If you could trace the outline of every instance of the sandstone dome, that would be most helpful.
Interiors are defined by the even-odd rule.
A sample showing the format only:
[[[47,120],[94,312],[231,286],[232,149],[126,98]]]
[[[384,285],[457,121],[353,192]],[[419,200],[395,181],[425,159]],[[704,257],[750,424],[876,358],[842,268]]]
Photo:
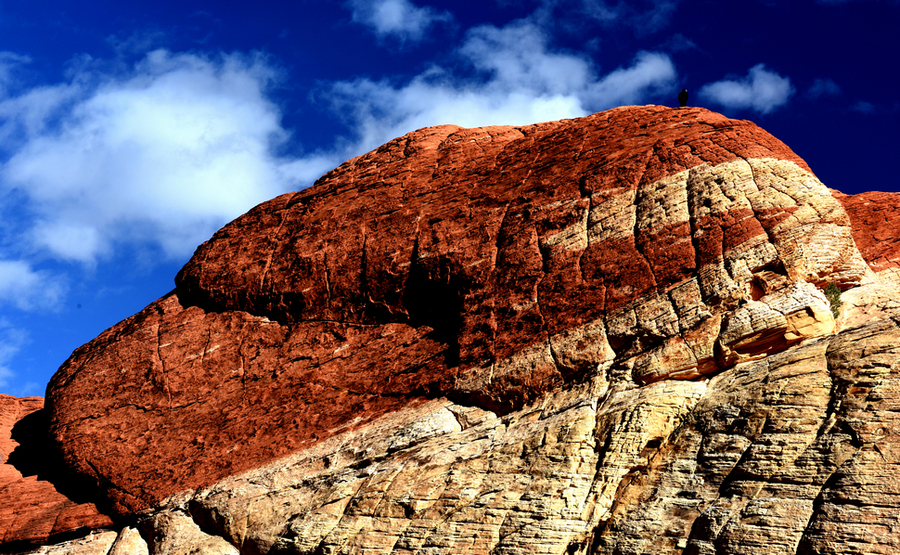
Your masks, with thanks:
[[[49,431],[66,465],[102,493],[96,505],[112,519],[110,542],[139,530],[151,553],[188,553],[193,545],[215,553],[809,553],[888,552],[899,548],[896,417],[899,335],[895,277],[858,250],[849,198],[830,191],[788,147],[754,124],[697,108],[622,107],[582,118],[518,127],[431,127],[405,135],[324,175],[313,187],[260,204],[213,235],[178,274],[175,290],[73,352],[46,390]],[[823,290],[830,283],[843,290],[843,312],[833,313]],[[893,250],[867,250],[888,261]]]

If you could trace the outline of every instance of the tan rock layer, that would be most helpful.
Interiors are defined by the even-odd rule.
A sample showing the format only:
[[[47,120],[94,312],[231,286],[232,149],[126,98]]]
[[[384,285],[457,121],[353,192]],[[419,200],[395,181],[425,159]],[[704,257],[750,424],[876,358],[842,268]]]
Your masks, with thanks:
[[[549,395],[539,403],[503,416],[438,400],[376,419],[365,431],[333,437],[308,450],[172,500],[172,507],[186,507],[206,532],[218,534],[243,553],[452,554],[697,554],[894,553],[900,546],[898,464],[897,356],[900,352],[900,311],[890,315],[726,370],[709,379],[664,381],[641,387],[629,381],[605,382],[600,378]]]
[[[170,499],[168,505],[140,521],[153,555],[198,553],[293,554],[581,554],[700,554],[895,553],[900,549],[900,486],[895,479],[900,461],[900,406],[896,401],[900,392],[900,308],[886,306],[881,284],[871,284],[847,293],[851,311],[860,311],[871,298],[881,316],[753,361],[736,365],[708,379],[661,381],[642,387],[629,380],[606,382],[602,376],[546,396],[541,402],[503,416],[438,399],[376,418],[365,429],[336,435],[294,455]],[[117,546],[134,542],[135,553],[148,552],[146,543],[128,527],[115,538],[114,532],[36,550],[29,553],[117,553]]]

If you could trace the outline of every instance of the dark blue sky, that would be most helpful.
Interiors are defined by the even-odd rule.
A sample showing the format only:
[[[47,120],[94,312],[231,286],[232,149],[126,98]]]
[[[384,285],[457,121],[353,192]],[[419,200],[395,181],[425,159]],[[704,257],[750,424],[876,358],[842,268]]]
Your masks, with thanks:
[[[825,184],[848,193],[900,189],[894,174],[900,106],[897,99],[900,1],[680,1],[604,2],[599,0],[440,2],[417,0],[373,0],[277,2],[33,2],[0,0],[0,223],[0,392],[18,395],[42,394],[47,380],[73,349],[173,288],[174,275],[198,245],[223,224],[271,196],[302,187],[346,159],[420,126],[450,123],[463,125],[516,124],[578,116],[624,104],[674,104],[682,86],[691,90],[691,103],[756,122],[795,149]]]

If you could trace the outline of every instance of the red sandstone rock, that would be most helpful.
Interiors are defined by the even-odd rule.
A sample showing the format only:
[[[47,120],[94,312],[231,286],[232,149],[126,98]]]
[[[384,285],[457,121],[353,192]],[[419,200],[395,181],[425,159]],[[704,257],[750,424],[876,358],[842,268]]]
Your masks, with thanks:
[[[220,230],[178,274],[176,290],[77,350],[55,375],[48,389],[53,433],[73,468],[102,482],[121,513],[145,509],[169,496],[272,461],[409,405],[440,395],[493,410],[510,411],[616,361],[622,372],[637,366],[634,357],[651,354],[637,381],[674,377],[695,378],[732,362],[715,357],[716,331],[724,314],[751,298],[756,301],[787,280],[858,282],[861,272],[838,248],[818,241],[822,256],[802,260],[800,224],[824,236],[847,228],[846,215],[830,207],[818,211],[782,193],[730,198],[724,189],[752,175],[750,165],[786,160],[811,180],[808,167],[786,146],[750,122],[730,120],[704,109],[621,108],[580,119],[518,127],[463,128],[446,126],[424,129],[397,139],[330,172],[309,189],[265,202]],[[753,332],[728,321],[742,357],[755,357]],[[685,179],[690,168],[693,183],[674,200],[665,194],[666,178]],[[676,359],[685,353],[675,373],[654,368],[655,361]],[[722,181],[733,161],[744,163],[740,179]],[[691,352],[670,343],[683,331]]]
[[[39,471],[44,469],[43,461],[21,455],[22,446],[13,437],[13,428],[44,407],[43,399],[39,397],[18,398],[0,394],[0,501],[0,544],[39,544],[60,535],[82,529],[94,529],[112,525],[110,518],[98,512],[93,503],[77,503],[64,495]]]
[[[876,272],[889,268],[900,268],[900,193],[880,192],[869,192],[853,195],[846,195],[837,191],[833,191],[834,196],[840,201],[847,212],[852,224],[854,241],[865,259]]]

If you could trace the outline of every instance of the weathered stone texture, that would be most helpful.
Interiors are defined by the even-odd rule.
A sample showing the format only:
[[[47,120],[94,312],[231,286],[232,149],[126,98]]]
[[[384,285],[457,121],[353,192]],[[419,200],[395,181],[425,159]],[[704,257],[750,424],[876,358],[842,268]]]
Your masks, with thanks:
[[[149,549],[147,543],[136,529],[126,526],[119,533],[115,541],[111,546],[108,555],[149,555]]]
[[[833,195],[841,202],[852,223],[853,237],[864,258],[876,272],[900,268],[900,193],[882,192],[873,191],[854,195],[846,195],[837,191],[832,191]]]
[[[17,555],[108,555],[110,549],[117,537],[117,533],[112,531],[98,531],[88,533],[83,537],[54,544],[41,546],[34,549],[22,552],[17,552]]]
[[[299,455],[223,481],[182,501],[207,528],[215,528],[246,553],[594,553],[598,554],[687,553],[891,553],[900,544],[900,488],[893,480],[897,470],[897,350],[900,346],[899,310],[890,315],[723,371],[708,380],[661,381],[643,387],[627,382],[609,383],[600,378],[547,396],[541,404],[500,416],[439,401],[423,404],[414,412],[389,415],[372,425],[371,437],[355,435],[329,440]],[[398,441],[400,449],[392,453],[393,438],[419,435],[420,441]],[[467,415],[449,423],[447,413]]]
[[[344,164],[307,189],[265,202],[217,232],[178,274],[176,290],[74,352],[47,388],[52,431],[71,466],[103,486],[116,513],[130,523],[106,549],[172,555],[196,552],[258,554],[632,554],[889,553],[898,549],[897,429],[900,280],[872,270],[856,247],[850,219],[838,200],[787,147],[754,125],[695,108],[627,107],[573,120],[522,127],[463,128],[447,126],[419,130]],[[845,292],[837,319],[820,289],[833,281]]]
[[[77,350],[48,387],[54,432],[78,470],[112,482],[117,511],[127,512],[156,504],[165,497],[277,459],[405,406],[441,395],[502,413],[522,407],[565,385],[616,366],[645,382],[712,374],[743,359],[832,331],[828,313],[808,290],[780,312],[771,306],[789,291],[834,279],[845,288],[858,284],[868,269],[853,245],[847,215],[795,154],[758,127],[701,109],[622,108],[581,119],[530,126],[469,129],[446,126],[415,131],[332,171],[308,190],[279,197],[250,211],[205,242],[178,276],[176,291]],[[748,300],[780,315],[770,327],[766,312],[747,311],[746,325],[762,327],[765,346],[753,347],[758,329],[739,335],[740,305]]]

